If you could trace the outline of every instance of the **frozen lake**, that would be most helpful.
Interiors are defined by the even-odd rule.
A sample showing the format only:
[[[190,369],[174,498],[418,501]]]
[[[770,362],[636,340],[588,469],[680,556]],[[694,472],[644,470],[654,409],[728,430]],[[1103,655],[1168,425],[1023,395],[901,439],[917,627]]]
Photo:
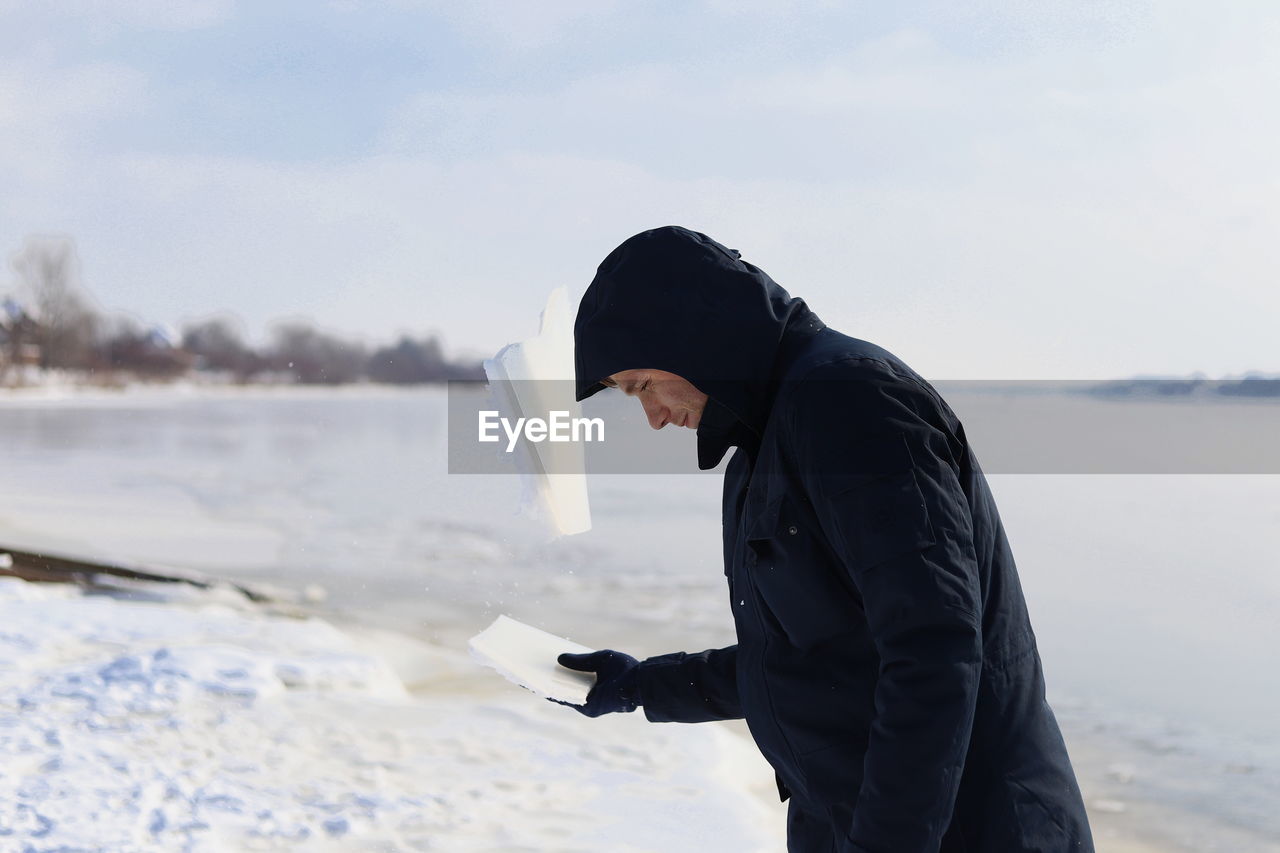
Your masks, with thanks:
[[[593,531],[549,544],[538,525],[516,515],[519,487],[510,477],[446,474],[444,391],[373,389],[149,390],[59,398],[0,396],[0,545],[151,562],[298,587],[316,582],[328,591],[327,612],[396,628],[454,647],[502,612],[591,646],[613,646],[640,656],[723,645],[734,641],[721,570],[718,475],[612,475],[592,482]],[[1051,701],[1067,733],[1092,808],[1120,822],[1149,823],[1177,849],[1274,850],[1280,835],[1274,804],[1280,797],[1279,565],[1274,546],[1280,527],[1280,475],[1039,475],[1021,474],[990,477],[1014,549],[1046,667]],[[692,472],[694,435],[664,438],[687,441]],[[969,434],[981,460],[983,436]]]

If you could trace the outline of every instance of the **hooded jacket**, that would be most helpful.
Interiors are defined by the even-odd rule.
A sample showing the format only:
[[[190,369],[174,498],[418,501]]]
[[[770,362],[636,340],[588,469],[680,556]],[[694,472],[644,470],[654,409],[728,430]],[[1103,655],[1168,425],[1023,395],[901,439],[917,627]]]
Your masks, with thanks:
[[[738,642],[727,648],[649,657],[638,669],[643,712],[654,723],[745,718],[758,747],[776,771],[780,796],[790,800],[789,848],[869,853],[1093,851],[1087,815],[1057,722],[1045,699],[1042,667],[1012,555],[990,490],[959,420],[933,387],[888,350],[827,328],[810,309],[736,252],[697,232],[669,225],[630,237],[604,260],[581,302],[575,326],[577,397],[580,401],[604,387],[599,380],[626,369],[660,369],[682,376],[710,397],[697,431],[698,467],[712,469],[735,447],[725,471],[723,502],[724,566]]]

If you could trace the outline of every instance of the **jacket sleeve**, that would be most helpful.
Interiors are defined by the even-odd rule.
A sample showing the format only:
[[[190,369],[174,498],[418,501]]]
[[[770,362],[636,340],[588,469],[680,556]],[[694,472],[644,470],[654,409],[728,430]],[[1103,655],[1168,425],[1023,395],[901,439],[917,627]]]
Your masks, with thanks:
[[[952,458],[957,446],[940,403],[920,385],[897,376],[839,382],[802,382],[796,393],[791,436],[802,481],[823,528],[859,594],[879,660],[872,721],[863,765],[862,782],[848,824],[834,827],[848,853],[936,853],[951,819],[974,719],[982,660],[981,583],[973,543],[971,515]]]
[[[737,645],[708,650],[695,654],[679,652],[649,658],[641,662],[638,675],[641,705],[649,722],[682,722],[689,723],[742,718],[736,682]]]

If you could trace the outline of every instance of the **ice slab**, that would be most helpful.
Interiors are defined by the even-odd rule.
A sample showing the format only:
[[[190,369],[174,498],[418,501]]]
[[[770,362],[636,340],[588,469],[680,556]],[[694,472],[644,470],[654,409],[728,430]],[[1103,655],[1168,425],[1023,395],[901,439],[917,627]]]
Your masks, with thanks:
[[[581,417],[581,408],[574,398],[573,322],[567,288],[561,287],[552,292],[542,313],[539,334],[533,338],[506,346],[484,364],[494,403],[502,416],[514,423],[520,417],[547,418],[551,411],[568,412],[569,419]],[[591,524],[586,480],[585,455],[581,442],[546,442],[531,444],[521,442],[517,462],[525,481],[524,509],[532,515],[543,515],[556,535],[569,535],[590,530]]]
[[[595,682],[596,674],[577,672],[566,668],[555,662],[560,653],[586,653],[594,650],[520,622],[501,614],[490,626],[470,640],[469,645],[472,656],[481,663],[492,668],[509,680],[544,697],[580,705],[585,703],[587,694]]]

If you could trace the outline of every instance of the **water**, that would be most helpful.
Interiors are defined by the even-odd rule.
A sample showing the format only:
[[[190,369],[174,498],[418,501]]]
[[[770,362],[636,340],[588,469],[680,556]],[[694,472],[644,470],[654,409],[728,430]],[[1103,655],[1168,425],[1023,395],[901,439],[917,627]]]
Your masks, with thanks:
[[[6,398],[0,404],[0,544],[162,564],[296,587],[317,583],[328,591],[325,610],[457,646],[502,612],[592,646],[621,648],[639,656],[728,645],[734,635],[721,568],[718,475],[608,476],[592,483],[593,531],[550,543],[540,525],[517,514],[519,487],[508,477],[446,474],[442,390],[237,390],[184,393],[161,390],[58,399]],[[1096,815],[1123,828],[1128,821],[1176,849],[1271,850],[1280,839],[1280,731],[1280,683],[1277,653],[1280,576],[1273,546],[1280,528],[1280,476],[1003,475],[990,477],[1016,555],[1046,667],[1050,693]]]

